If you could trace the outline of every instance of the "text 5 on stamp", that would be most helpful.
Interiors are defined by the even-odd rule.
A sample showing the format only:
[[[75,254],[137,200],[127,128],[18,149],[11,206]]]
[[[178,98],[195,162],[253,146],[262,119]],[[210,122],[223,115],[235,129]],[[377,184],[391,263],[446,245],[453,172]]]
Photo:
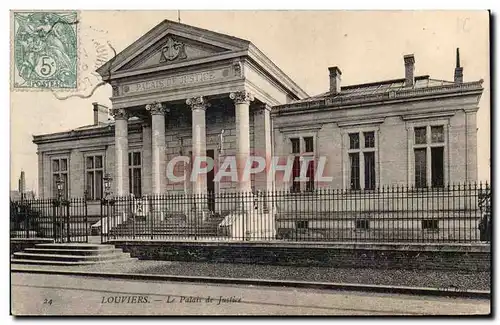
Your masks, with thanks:
[[[32,89],[69,90],[77,88],[78,57],[77,52],[77,31],[78,15],[76,11],[56,12],[40,11],[42,12],[13,12],[14,23],[13,42],[14,47],[13,52],[14,56],[12,64],[13,74],[13,89]]]

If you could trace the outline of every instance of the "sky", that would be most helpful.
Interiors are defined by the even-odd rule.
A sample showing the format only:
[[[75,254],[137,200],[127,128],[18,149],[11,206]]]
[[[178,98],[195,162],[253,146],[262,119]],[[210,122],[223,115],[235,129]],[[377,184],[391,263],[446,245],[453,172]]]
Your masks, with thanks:
[[[478,180],[490,180],[490,137],[489,19],[487,11],[244,11],[181,11],[180,16],[183,23],[246,39],[253,43],[311,96],[327,91],[329,86],[328,67],[337,66],[342,70],[342,86],[404,77],[403,55],[413,53],[415,57],[416,75],[429,75],[434,79],[453,80],[455,64],[455,49],[459,46],[461,63],[464,69],[464,81],[484,80],[484,90],[477,115],[478,139]],[[10,104],[10,189],[17,189],[20,171],[25,170],[27,188],[37,190],[37,161],[36,146],[32,142],[32,134],[43,134],[62,131],[89,124],[93,121],[92,102],[98,102],[110,107],[111,86],[99,87],[89,98],[74,97],[60,100],[70,93],[55,93],[44,91],[11,91]],[[91,71],[114,55],[109,43],[118,53],[163,20],[168,19],[177,21],[178,11],[81,11],[79,22],[79,50],[81,77],[84,87],[76,94],[87,95],[92,87],[99,81]]]

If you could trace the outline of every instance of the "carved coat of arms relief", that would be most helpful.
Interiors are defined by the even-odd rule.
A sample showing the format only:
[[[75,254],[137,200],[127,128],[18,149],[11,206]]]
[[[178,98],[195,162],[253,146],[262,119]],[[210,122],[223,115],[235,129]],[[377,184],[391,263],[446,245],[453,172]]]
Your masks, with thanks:
[[[185,52],[185,44],[181,42],[177,41],[172,38],[168,37],[167,41],[163,47],[161,48],[161,52],[160,63],[167,63],[172,61],[186,59],[187,57],[186,53]]]

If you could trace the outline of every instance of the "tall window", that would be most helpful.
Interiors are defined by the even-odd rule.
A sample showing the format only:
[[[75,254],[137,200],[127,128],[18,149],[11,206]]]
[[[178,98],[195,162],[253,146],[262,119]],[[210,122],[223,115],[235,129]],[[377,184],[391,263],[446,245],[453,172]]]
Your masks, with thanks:
[[[363,189],[374,189],[376,185],[376,177],[375,154],[376,149],[375,132],[373,131],[363,132],[349,133],[349,147],[348,151],[349,161],[349,171],[350,189],[356,190]]]
[[[414,127],[414,145],[413,145],[415,164],[414,163],[415,172],[415,186],[418,188],[423,188],[431,185],[431,187],[444,187],[444,149],[445,145],[444,132],[444,125],[439,125],[437,126],[430,126]]]
[[[290,138],[291,152],[294,157],[292,172],[292,183],[291,190],[292,192],[309,191],[313,191],[314,189],[315,176],[314,145],[314,136],[301,136],[303,137]],[[306,174],[305,175],[309,180],[302,182],[296,179],[300,177],[302,168],[305,168]],[[303,165],[307,163],[307,167]]]
[[[142,197],[141,184],[141,173],[142,165],[141,152],[135,151],[137,152],[129,152],[128,158],[129,174],[129,192],[136,197]]]
[[[52,160],[52,180],[53,196],[55,197],[58,195],[57,184],[58,179],[61,178],[63,182],[63,189],[62,196],[67,199],[69,191],[68,186],[68,158],[57,158]]]
[[[103,160],[103,155],[96,155],[94,156],[86,156],[86,191],[87,199],[93,200],[97,200],[103,197]]]

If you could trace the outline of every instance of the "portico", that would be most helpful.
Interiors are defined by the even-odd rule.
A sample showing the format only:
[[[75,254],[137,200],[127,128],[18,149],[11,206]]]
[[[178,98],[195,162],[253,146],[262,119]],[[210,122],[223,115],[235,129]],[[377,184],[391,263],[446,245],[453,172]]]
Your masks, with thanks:
[[[183,155],[192,157],[190,164],[203,157],[213,155],[217,170],[222,157],[234,156],[237,163],[239,181],[233,184],[215,183],[204,172],[197,175],[196,181],[189,185],[189,164],[179,164],[175,171],[187,174],[182,186],[185,193],[202,194],[212,191],[218,192],[228,189],[244,192],[255,190],[270,190],[273,182],[262,175],[255,179],[243,178],[242,171],[251,153],[268,157],[271,151],[272,130],[269,118],[270,107],[306,97],[306,93],[289,78],[249,41],[165,20],[96,71],[112,86],[112,105],[111,113],[115,119],[114,141],[115,151],[115,194],[128,195],[131,189],[129,152],[128,129],[132,120],[142,120],[142,167],[150,172],[150,181],[144,176],[141,185],[143,194],[161,194],[173,190],[183,189],[167,178],[166,171],[167,162],[176,156]],[[171,150],[170,142],[176,142],[177,152]]]

